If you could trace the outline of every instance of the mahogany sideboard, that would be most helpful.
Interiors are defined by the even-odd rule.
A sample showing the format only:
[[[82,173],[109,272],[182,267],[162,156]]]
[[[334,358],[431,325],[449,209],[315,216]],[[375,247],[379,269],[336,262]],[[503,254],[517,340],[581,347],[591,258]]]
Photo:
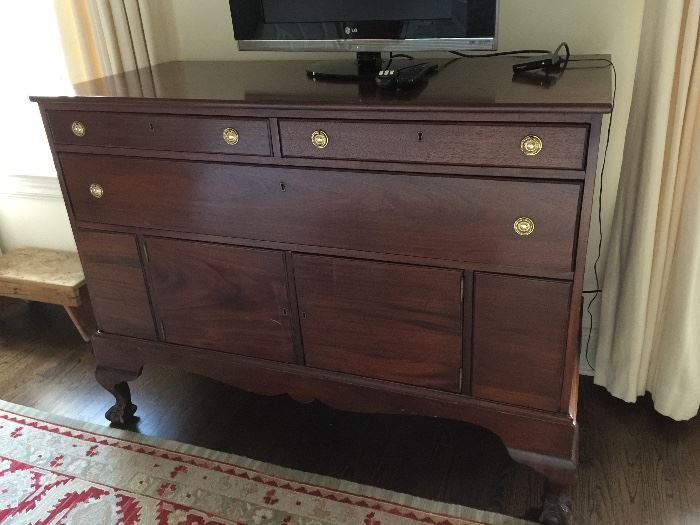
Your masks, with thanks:
[[[549,481],[542,522],[568,523],[570,512],[564,489],[574,481],[577,461],[577,379],[582,286],[602,117],[612,107],[610,71],[581,63],[541,85],[512,78],[510,57],[442,62],[442,69],[425,87],[402,94],[378,90],[373,84],[320,83],[305,76],[305,62],[173,62],[77,85],[70,97],[33,97],[40,105],[99,327],[93,340],[97,379],[117,400],[105,417],[118,425],[135,413],[127,382],[137,378],[146,364],[159,363],[182,368],[261,394],[288,394],[301,401],[317,400],[347,410],[426,415],[460,420],[485,427],[500,436],[513,458],[544,474]]]

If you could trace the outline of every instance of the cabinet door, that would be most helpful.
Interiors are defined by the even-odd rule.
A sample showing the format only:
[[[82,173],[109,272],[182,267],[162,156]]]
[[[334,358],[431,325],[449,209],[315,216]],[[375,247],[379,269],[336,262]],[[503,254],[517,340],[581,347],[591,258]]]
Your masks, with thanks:
[[[143,270],[136,240],[134,235],[96,232],[80,230],[76,234],[76,242],[87,281],[90,298],[99,329],[104,332],[146,339],[157,339]]]
[[[283,253],[279,252],[156,238],[147,238],[150,277],[153,290],[154,305],[163,330],[162,336],[167,342],[286,362],[295,362],[285,262]]]
[[[308,366],[379,379],[452,391],[459,391],[462,354],[462,334],[461,271],[362,261],[328,257],[294,255],[294,267],[301,318],[305,360]]]
[[[567,282],[478,273],[475,275],[474,292],[473,361],[472,392],[477,397],[551,411],[559,410],[563,375],[564,359],[568,325],[571,284]]]

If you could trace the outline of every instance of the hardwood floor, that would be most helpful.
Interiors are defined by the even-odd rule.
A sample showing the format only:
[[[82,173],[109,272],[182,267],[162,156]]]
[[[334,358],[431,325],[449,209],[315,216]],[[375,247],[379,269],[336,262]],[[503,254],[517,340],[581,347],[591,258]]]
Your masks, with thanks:
[[[271,398],[255,396],[205,378],[164,368],[150,367],[131,385],[140,418],[131,428],[139,432],[229,452],[301,470],[309,471],[424,497],[534,519],[543,488],[542,477],[511,461],[497,437],[484,430],[457,422],[418,417],[355,414],[337,411],[317,403],[302,405],[284,396]],[[673,525],[700,524],[700,418],[678,424],[654,412],[648,397],[633,406],[613,398],[586,378],[581,385],[580,413],[581,439],[580,478],[572,493],[578,524]],[[50,306],[17,304],[0,316],[0,398],[75,419],[106,425],[103,415],[113,400],[93,379],[94,366],[89,344],[84,344],[62,309]]]

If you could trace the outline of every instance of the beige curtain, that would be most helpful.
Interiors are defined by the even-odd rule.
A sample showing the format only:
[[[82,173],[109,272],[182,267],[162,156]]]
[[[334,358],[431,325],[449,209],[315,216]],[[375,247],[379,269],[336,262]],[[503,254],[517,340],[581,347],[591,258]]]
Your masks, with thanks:
[[[148,0],[54,0],[58,21],[71,78],[75,81],[105,77],[119,73],[146,68],[153,64],[150,50],[154,49],[151,11]],[[123,85],[115,86],[126,95],[151,95],[153,90],[153,82],[149,72],[141,71],[118,81]]]
[[[632,401],[649,390],[659,412],[678,420],[688,419],[696,415],[700,406],[700,53],[699,45],[700,0],[646,0],[637,72],[622,169],[604,279],[599,345],[597,354],[595,382],[626,401]]]
[[[84,63],[92,79],[145,67],[151,65],[143,17],[148,11],[142,8],[140,0],[70,0],[73,18],[78,30],[78,35]]]

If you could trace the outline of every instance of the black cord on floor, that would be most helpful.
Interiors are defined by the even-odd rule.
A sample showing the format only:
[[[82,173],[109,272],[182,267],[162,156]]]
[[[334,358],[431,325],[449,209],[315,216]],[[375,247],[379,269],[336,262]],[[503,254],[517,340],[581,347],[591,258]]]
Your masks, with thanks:
[[[585,358],[589,367],[594,371],[596,370],[591,364],[589,357],[589,348],[593,323],[593,316],[591,308],[596,299],[602,291],[599,283],[598,266],[601,256],[603,239],[602,216],[602,200],[604,176],[610,139],[610,134],[615,107],[617,86],[617,75],[614,63],[611,60],[602,58],[593,58],[589,59],[571,59],[567,62],[576,62],[601,61],[606,62],[606,66],[585,66],[569,68],[567,63],[567,69],[595,69],[612,67],[613,73],[613,98],[611,111],[607,131],[607,135],[599,183],[598,208],[598,217],[599,233],[598,252],[594,263],[595,289],[584,293],[592,293],[593,297],[589,301],[586,309],[590,320],[590,327],[585,349]]]

